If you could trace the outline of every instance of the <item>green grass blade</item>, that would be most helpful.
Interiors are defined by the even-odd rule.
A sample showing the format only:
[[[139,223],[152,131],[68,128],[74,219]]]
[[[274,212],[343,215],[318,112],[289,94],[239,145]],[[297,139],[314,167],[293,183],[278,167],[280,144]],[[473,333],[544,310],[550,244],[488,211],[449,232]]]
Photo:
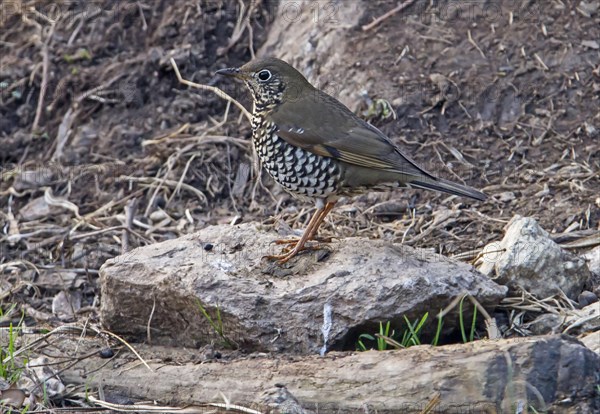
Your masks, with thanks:
[[[475,306],[474,308],[473,317],[472,321],[470,334],[469,339],[470,343],[474,341],[475,328],[476,324],[477,312],[477,307]]]
[[[377,341],[377,350],[382,351],[386,350],[387,346],[387,345],[384,339],[378,336]],[[383,325],[381,321],[380,323],[379,335],[387,336],[390,326],[390,322],[388,321],[384,330]]]
[[[420,341],[417,334],[414,329],[413,324],[412,325],[406,316],[404,316],[407,325],[410,332],[410,336],[409,341],[412,341],[413,346],[414,345],[420,345]],[[418,320],[416,320],[414,324],[416,326],[418,322]]]
[[[404,348],[406,348],[409,346],[410,332],[407,330],[405,330],[403,336],[401,343]]]
[[[462,337],[463,343],[467,343],[467,339],[465,329],[463,315],[463,304],[466,297],[466,295],[464,295],[460,301],[459,304],[459,323]]]
[[[424,325],[427,320],[428,316],[428,312],[427,311],[421,319],[415,330],[415,332],[418,334],[420,332]]]

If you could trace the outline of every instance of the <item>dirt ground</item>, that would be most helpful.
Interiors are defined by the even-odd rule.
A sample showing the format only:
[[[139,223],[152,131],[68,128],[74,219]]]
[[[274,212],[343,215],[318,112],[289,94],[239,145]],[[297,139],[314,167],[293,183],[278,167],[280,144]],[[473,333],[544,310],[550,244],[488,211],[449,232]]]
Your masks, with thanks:
[[[105,260],[131,248],[181,236],[215,223],[261,221],[280,231],[304,228],[312,207],[292,199],[264,175],[257,181],[249,142],[250,126],[238,110],[211,92],[187,88],[177,81],[169,59],[173,57],[185,79],[222,88],[251,109],[249,97],[241,87],[215,78],[214,70],[244,64],[258,51],[278,13],[277,2],[207,1],[83,2],[30,0],[0,4],[0,199],[0,306],[4,311],[0,326],[18,322],[23,309],[29,324],[55,325],[97,316],[98,270]],[[399,190],[342,201],[323,228],[325,235],[341,237],[358,235],[397,241],[449,255],[475,251],[502,237],[502,228],[514,214],[534,217],[559,241],[573,241],[600,229],[600,17],[597,2],[559,1],[542,6],[530,1],[488,3],[485,9],[466,2],[461,10],[450,2],[419,1],[368,31],[360,28],[399,4],[393,0],[372,1],[357,27],[349,28],[353,40],[337,79],[338,91],[357,72],[387,73],[370,81],[369,97],[387,100],[397,115],[395,119],[367,113],[367,103],[354,107],[430,170],[449,179],[461,180],[492,195],[490,200],[477,205],[436,193]],[[78,311],[60,316],[52,312],[53,300],[64,289],[79,298]]]
[[[382,195],[379,200],[390,200],[389,208],[383,207],[370,220],[401,219],[407,205],[416,209],[417,221],[423,221],[403,242],[452,254],[480,247],[482,243],[501,237],[504,222],[516,214],[534,217],[550,233],[599,228],[600,213],[598,167],[600,162],[599,108],[600,60],[596,44],[585,42],[600,37],[597,12],[592,19],[575,10],[575,2],[543,9],[533,2],[488,2],[487,7],[464,3],[461,8],[448,2],[438,2],[435,8],[427,2],[417,2],[414,9],[395,15],[372,31],[356,33],[356,41],[351,43],[348,55],[361,66],[353,72],[364,70],[390,75],[371,82],[373,95],[391,101],[398,118],[374,123],[430,170],[447,178],[466,182],[492,195],[493,200],[477,206],[477,212],[465,212],[428,233],[429,214],[443,216],[441,205],[449,208],[467,209],[471,203],[463,200],[444,203],[445,195],[422,192],[407,194],[401,191]],[[392,1],[373,4],[369,14],[379,16],[397,4]],[[365,16],[361,24],[370,23],[371,17]],[[513,22],[507,25],[512,12]]]

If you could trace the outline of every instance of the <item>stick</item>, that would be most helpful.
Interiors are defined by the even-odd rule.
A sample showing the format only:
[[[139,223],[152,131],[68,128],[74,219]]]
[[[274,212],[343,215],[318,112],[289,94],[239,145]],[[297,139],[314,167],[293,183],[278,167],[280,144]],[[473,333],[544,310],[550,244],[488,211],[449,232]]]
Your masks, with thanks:
[[[132,226],[133,220],[135,216],[135,212],[137,207],[137,199],[135,198],[130,200],[126,203],[125,210],[125,227],[122,231],[122,254],[126,253],[130,250],[129,237],[129,231],[132,231]]]
[[[212,86],[200,84],[183,79],[176,64],[175,60],[171,56],[170,62],[180,83],[199,89],[211,91],[220,97],[232,103],[238,107],[250,122],[252,120],[252,116],[245,107],[236,100],[226,93],[220,89]]]
[[[470,42],[479,52],[484,59],[486,58],[486,57],[483,51],[481,50],[472,37],[471,32],[469,29],[467,32],[469,44]]]
[[[48,36],[42,47],[43,67],[42,76],[42,80],[38,102],[36,110],[36,114],[33,122],[32,129],[32,133],[36,133],[38,127],[42,112],[43,108],[43,103],[48,84],[48,79],[49,57],[48,47],[53,35],[55,27],[53,23],[50,28]]]
[[[403,3],[399,4],[398,6],[379,17],[374,20],[370,23],[361,27],[363,31],[367,31],[373,28],[378,25],[385,20],[397,13],[403,10],[414,3],[415,0],[408,0]]]

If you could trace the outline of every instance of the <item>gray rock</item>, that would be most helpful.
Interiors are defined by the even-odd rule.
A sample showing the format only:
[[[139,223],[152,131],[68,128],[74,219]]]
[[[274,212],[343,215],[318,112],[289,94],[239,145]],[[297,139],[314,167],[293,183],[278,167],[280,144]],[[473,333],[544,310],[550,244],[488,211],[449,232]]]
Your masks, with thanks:
[[[586,290],[581,293],[578,298],[578,302],[581,307],[584,307],[593,303],[598,302],[599,299],[595,293]]]
[[[489,244],[484,249],[484,253],[479,269],[482,273],[490,277],[498,283],[508,286],[513,293],[517,293],[521,287],[541,299],[557,294],[561,290],[570,298],[576,300],[590,276],[590,272],[584,260],[564,250],[550,238],[548,233],[540,227],[534,219],[516,216],[507,224],[505,235],[502,241]]]
[[[600,246],[597,246],[591,250],[583,255],[583,257],[587,262],[590,271],[596,274],[600,275]]]
[[[59,291],[54,297],[52,301],[52,313],[60,319],[63,320],[72,320],[75,316],[77,312],[81,307],[82,295],[80,291]]]
[[[313,411],[304,409],[295,397],[287,389],[284,384],[275,384],[274,386],[264,391],[258,400],[256,408],[264,410],[270,414],[313,414]]]
[[[107,261],[100,270],[102,300],[101,320],[108,329],[136,340],[147,340],[148,330],[153,344],[185,346],[200,346],[211,342],[243,345],[245,350],[311,353],[326,350],[353,347],[358,334],[375,331],[379,321],[390,321],[398,327],[404,326],[404,314],[412,320],[427,312],[436,313],[458,295],[468,292],[490,310],[505,296],[506,288],[497,285],[468,265],[429,252],[378,240],[350,238],[329,245],[331,251],[318,250],[299,256],[283,267],[261,259],[262,255],[277,253],[281,247],[272,244],[277,235],[263,231],[252,223],[236,226],[221,225],[209,227],[197,233],[141,248]],[[444,319],[444,328],[451,330],[452,316]],[[329,339],[325,345],[322,340],[325,334]]]
[[[53,397],[58,397],[63,395],[66,391],[66,387],[58,375],[55,368],[49,364],[49,359],[43,355],[34,359],[28,360],[27,367],[33,371],[35,380],[34,382],[29,378],[22,378],[24,387],[30,392],[38,396]]]
[[[532,321],[523,325],[531,334],[540,335],[562,333],[567,333],[571,335],[582,335],[596,330],[600,328],[600,305],[597,301],[580,309],[564,309],[559,314],[551,313],[542,314]]]
[[[21,216],[22,221],[32,221],[51,216],[55,216],[65,211],[65,210],[58,206],[53,206],[49,205],[43,196],[31,200],[24,206],[19,210],[20,218]]]
[[[588,348],[596,353],[600,355],[600,330],[587,334],[585,334],[579,337],[580,341]]]
[[[600,302],[595,302],[580,309],[576,309],[569,311],[569,314],[564,323],[566,327],[563,332],[568,333],[572,335],[576,333],[582,334],[600,329]]]
[[[538,335],[555,334],[560,332],[567,317],[564,315],[560,315],[552,313],[547,313],[541,315],[532,321],[526,324],[526,328],[534,335]]]

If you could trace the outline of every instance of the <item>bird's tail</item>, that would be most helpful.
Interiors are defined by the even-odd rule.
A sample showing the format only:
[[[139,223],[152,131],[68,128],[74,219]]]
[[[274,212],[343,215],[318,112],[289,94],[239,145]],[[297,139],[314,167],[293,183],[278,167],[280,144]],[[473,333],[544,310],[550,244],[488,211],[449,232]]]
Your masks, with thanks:
[[[470,198],[482,201],[487,200],[487,195],[470,187],[462,185],[446,180],[439,178],[420,177],[408,183],[410,187],[412,187],[432,190]]]

